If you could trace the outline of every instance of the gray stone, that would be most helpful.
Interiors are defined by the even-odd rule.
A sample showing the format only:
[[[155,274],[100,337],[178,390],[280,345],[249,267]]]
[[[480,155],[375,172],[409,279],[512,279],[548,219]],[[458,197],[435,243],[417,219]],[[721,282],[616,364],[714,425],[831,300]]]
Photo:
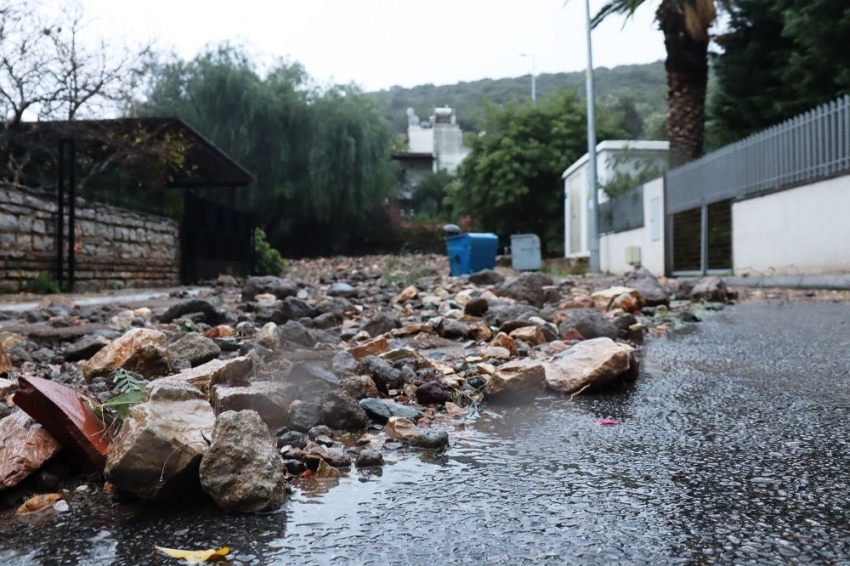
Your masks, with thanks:
[[[321,460],[334,467],[339,468],[345,468],[351,466],[351,458],[340,447],[329,448],[321,445],[315,442],[309,442],[302,452],[303,459],[309,463],[316,465]]]
[[[369,333],[371,337],[376,337],[382,334],[388,333],[401,326],[399,319],[394,315],[389,315],[383,312],[379,312],[361,327],[362,329]]]
[[[299,290],[298,284],[293,281],[272,276],[255,276],[247,279],[242,289],[242,298],[243,302],[253,301],[256,296],[262,294],[271,294],[281,300],[291,296],[296,296]]]
[[[365,429],[368,424],[368,416],[353,397],[342,391],[331,391],[322,399],[322,419],[325,424],[336,429],[345,430],[358,430]]]
[[[172,359],[177,360],[188,360],[193,367],[197,366],[212,360],[218,358],[221,353],[220,347],[211,340],[197,333],[188,333],[168,346],[168,352]]]
[[[511,305],[496,305],[490,304],[490,308],[486,314],[485,320],[489,326],[500,327],[505,323],[509,321],[520,320],[526,320],[539,315],[539,310],[533,306],[519,304]]]
[[[637,290],[645,300],[647,306],[669,305],[670,300],[666,291],[661,285],[656,278],[648,269],[641,267],[625,274],[623,281],[623,286]]]
[[[339,378],[341,378],[354,375],[357,370],[357,361],[351,354],[345,351],[339,351],[334,354],[332,361],[332,372]]]
[[[691,300],[696,301],[704,300],[710,302],[720,302],[725,303],[727,299],[727,291],[726,286],[723,280],[717,277],[704,277],[697,281],[690,293]]]
[[[254,382],[247,386],[238,386],[232,387],[218,386],[213,388],[211,399],[216,415],[229,411],[251,410],[256,412],[272,432],[278,431],[288,423],[288,408],[292,400],[288,392],[287,384],[275,382]]]
[[[391,389],[397,389],[402,387],[404,383],[401,371],[393,367],[386,361],[382,359],[370,356],[361,361],[361,366],[366,365],[371,375],[379,389],[385,391]],[[368,365],[362,363],[368,360]]]
[[[559,331],[562,336],[572,328],[575,328],[584,338],[589,339],[604,337],[615,339],[618,335],[618,328],[611,322],[595,309],[567,309],[568,318],[560,324]]]
[[[414,420],[418,420],[423,415],[418,410],[412,407],[398,403],[375,398],[367,398],[360,400],[359,404],[373,420],[379,423],[385,423],[391,417],[395,416]]]
[[[304,301],[295,297],[290,296],[285,299],[280,309],[284,315],[289,320],[297,321],[302,318],[309,318],[311,319],[319,314],[317,310]]]
[[[545,302],[546,294],[544,287],[554,285],[552,278],[540,272],[525,272],[519,276],[498,286],[496,290],[497,294],[517,300],[526,301],[530,304],[541,308]]]
[[[500,274],[492,270],[486,269],[469,276],[469,281],[474,284],[479,285],[496,285],[504,282],[505,278]]]
[[[342,389],[348,394],[356,400],[378,397],[379,393],[375,382],[371,377],[364,375],[357,375],[348,377],[342,379]]]
[[[352,298],[358,295],[358,290],[346,283],[341,282],[337,282],[332,284],[326,293],[327,296],[332,297],[339,297]]]
[[[223,510],[245,512],[271,511],[279,508],[284,503],[286,495],[286,482],[282,469],[282,462],[268,429],[256,411],[226,411],[217,418],[212,435],[212,441],[201,462],[199,473],[202,488]]]
[[[298,363],[293,366],[288,376],[287,380],[298,388],[298,394],[300,399],[305,400],[317,401],[326,393],[331,390],[339,388],[340,384],[340,380],[333,374],[313,364],[305,363]]]
[[[112,341],[100,335],[89,335],[82,338],[76,342],[68,346],[63,353],[65,360],[70,362],[87,360]]]
[[[361,450],[356,459],[355,464],[356,468],[361,468],[378,467],[384,465],[384,460],[381,453],[374,449],[366,448]]]
[[[293,431],[288,431],[277,436],[277,444],[279,448],[286,446],[291,446],[302,450],[308,443],[308,437],[303,432]]]
[[[429,381],[418,387],[416,391],[416,399],[420,404],[427,405],[432,403],[441,404],[451,400],[451,395],[447,387],[439,381]]]
[[[313,319],[314,328],[321,329],[329,329],[337,327],[341,324],[340,320],[335,313],[331,312],[327,312],[322,314],[321,314]]]
[[[278,328],[278,335],[281,340],[307,348],[311,348],[316,345],[316,341],[304,326],[292,320],[290,320]]]
[[[213,326],[220,324],[223,320],[223,315],[211,304],[207,301],[200,299],[193,299],[180,302],[168,308],[159,318],[160,323],[169,323],[183,316],[196,313],[202,313],[202,321]]]
[[[441,337],[448,339],[464,339],[467,335],[467,327],[460,321],[448,318],[443,318],[439,328],[439,333]]]
[[[319,403],[307,401],[299,401],[290,405],[290,410],[289,427],[294,430],[302,432],[306,432],[322,422],[322,409]]]

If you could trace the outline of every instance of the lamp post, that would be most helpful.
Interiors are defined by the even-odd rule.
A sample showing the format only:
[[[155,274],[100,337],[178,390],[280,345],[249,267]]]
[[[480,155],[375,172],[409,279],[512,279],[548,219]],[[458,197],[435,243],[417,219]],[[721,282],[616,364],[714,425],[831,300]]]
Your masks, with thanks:
[[[532,103],[536,102],[536,83],[535,60],[535,56],[532,54],[520,54],[521,57],[530,57],[532,61],[531,84],[531,97]]]
[[[595,103],[595,94],[592,55],[591,26],[591,20],[589,0],[585,0],[586,8],[587,51],[588,63],[586,74],[587,112],[588,170],[588,178],[591,200],[591,207],[589,213],[589,231],[590,273],[600,273],[601,269],[600,262],[600,245],[598,229],[598,206],[596,138]]]

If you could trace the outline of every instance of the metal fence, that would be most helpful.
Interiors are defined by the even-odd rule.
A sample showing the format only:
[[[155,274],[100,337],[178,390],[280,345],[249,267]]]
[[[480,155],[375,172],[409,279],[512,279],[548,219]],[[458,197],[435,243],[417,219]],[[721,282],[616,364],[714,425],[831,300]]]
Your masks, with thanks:
[[[599,234],[617,233],[642,227],[644,226],[643,184],[629,193],[619,196],[599,205]]]
[[[785,122],[714,152],[667,173],[667,214],[672,214],[728,199],[736,199],[792,187],[835,175],[850,170],[850,96],[845,96]]]

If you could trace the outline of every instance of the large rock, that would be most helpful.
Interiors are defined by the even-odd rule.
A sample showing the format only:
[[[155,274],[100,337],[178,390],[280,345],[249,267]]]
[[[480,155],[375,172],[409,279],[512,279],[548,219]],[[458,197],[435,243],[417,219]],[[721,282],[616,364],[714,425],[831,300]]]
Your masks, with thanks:
[[[307,432],[315,426],[322,424],[322,407],[320,403],[316,402],[299,400],[290,405],[290,412],[289,427],[294,430],[302,432]]]
[[[449,441],[448,435],[445,430],[426,430],[418,427],[409,420],[401,417],[390,417],[385,426],[384,430],[388,438],[405,442],[413,446],[422,448],[435,449],[448,445]]]
[[[637,308],[642,307],[644,300],[640,293],[636,290],[631,288],[619,286],[616,286],[594,292],[590,297],[594,302],[596,308],[602,311],[606,311],[611,307],[613,302],[619,297],[624,294],[632,296],[638,303]]]
[[[336,282],[330,286],[326,294],[328,297],[339,297],[352,298],[358,295],[358,290],[346,283],[342,282]]]
[[[247,386],[218,386],[214,388],[211,400],[216,414],[219,415],[228,411],[237,411],[250,410],[257,413],[273,434],[288,424],[288,408],[292,400],[286,385],[276,382],[254,382]]]
[[[648,269],[642,267],[626,273],[623,279],[623,285],[637,290],[644,299],[646,306],[669,305],[670,300],[667,292],[657,279]]]
[[[365,429],[368,424],[368,416],[364,410],[353,397],[342,391],[331,391],[325,395],[321,402],[322,412],[322,419],[323,423],[335,429],[351,431]]]
[[[545,372],[541,363],[535,360],[523,359],[506,363],[498,367],[494,373],[490,375],[485,388],[486,394],[492,396],[526,395],[543,389],[545,378]]]
[[[209,302],[201,299],[191,299],[189,300],[180,302],[168,308],[159,318],[160,323],[170,323],[176,319],[189,314],[199,313],[203,314],[202,321],[212,326],[220,324],[224,319],[223,315]]]
[[[630,370],[630,357],[634,349],[624,344],[619,344],[608,338],[597,338],[584,341],[557,355],[550,361],[544,362],[546,383],[552,388],[567,393],[578,391],[587,386],[595,387],[606,385]]]
[[[499,285],[496,290],[498,295],[511,298],[516,300],[527,301],[528,303],[537,307],[542,307],[546,298],[546,292],[543,288],[554,284],[553,280],[548,276],[539,272],[525,272],[516,278]]]
[[[727,291],[725,283],[720,277],[704,277],[697,281],[690,293],[691,300],[696,301],[704,300],[708,302],[718,302],[725,303],[727,299]]]
[[[186,334],[167,347],[171,360],[188,360],[192,367],[196,367],[219,357],[221,353],[220,347],[211,340],[202,336],[201,334],[192,332]]]
[[[332,372],[339,378],[341,378],[354,375],[357,370],[357,360],[349,353],[345,351],[337,351],[332,358]]]
[[[360,400],[359,404],[373,420],[379,423],[385,423],[392,417],[400,417],[409,419],[418,420],[422,415],[418,410],[410,406],[390,401],[374,398],[368,398]]]
[[[353,398],[357,400],[368,398],[375,398],[379,396],[379,392],[374,379],[366,375],[353,375],[355,376],[346,377],[341,380],[342,389]]]
[[[65,360],[71,362],[88,360],[103,348],[109,344],[112,340],[100,335],[88,335],[67,347],[63,352]]]
[[[198,472],[202,457],[208,448],[208,440],[213,437],[215,415],[212,408],[198,389],[185,382],[160,382],[154,384],[148,401],[133,408],[119,430],[106,463],[105,478],[118,488],[132,493],[142,498],[163,501],[175,500],[198,492],[200,487]],[[267,435],[269,430],[263,425]]]
[[[485,319],[488,325],[493,326],[497,328],[510,321],[521,320],[526,320],[539,315],[538,309],[532,306],[520,304],[510,305],[496,305],[490,304],[490,308],[486,314]]]
[[[286,495],[286,483],[282,468],[282,462],[276,449],[276,445],[264,422],[255,411],[228,411],[219,415],[215,423],[210,446],[202,458],[199,473],[202,488],[223,510],[241,512],[259,512],[276,510],[284,503]]]
[[[241,293],[243,302],[253,301],[255,296],[263,294],[271,294],[282,300],[288,297],[297,295],[299,288],[297,283],[290,280],[272,276],[257,276],[248,278],[243,286]]]
[[[340,382],[338,378],[333,374],[321,368],[314,364],[306,363],[298,363],[293,366],[286,381],[294,384],[297,388],[299,400],[307,400],[316,401],[330,391],[339,388]]]
[[[379,312],[361,327],[362,329],[369,333],[370,336],[375,337],[392,331],[401,326],[399,319],[393,315],[389,315],[383,312]]]
[[[478,317],[482,316],[489,310],[489,304],[486,298],[479,297],[477,298],[472,298],[464,307],[464,313],[469,316]]]
[[[249,378],[253,368],[253,360],[249,355],[225,360],[216,359],[191,369],[184,369],[180,373],[162,378],[151,383],[147,386],[148,394],[156,384],[166,382],[180,382],[189,383],[200,391],[206,398],[210,398],[211,388],[220,383],[226,384],[245,381]]]
[[[603,315],[595,309],[589,309],[579,308],[566,311],[567,317],[559,326],[559,331],[563,337],[568,334],[570,329],[574,329],[583,337],[587,339],[606,337],[613,339],[617,337],[618,333],[617,327]]]
[[[478,285],[496,285],[504,282],[505,278],[500,274],[492,270],[485,269],[469,276],[469,282]]]
[[[19,381],[19,388],[13,397],[14,403],[41,425],[66,448],[83,461],[89,468],[98,470],[102,468],[110,448],[109,436],[101,421],[97,419],[85,401],[73,390],[57,383],[34,376],[20,376]]]
[[[295,297],[291,296],[286,298],[281,306],[281,310],[287,320],[291,320],[296,321],[302,318],[313,318],[319,314],[315,308],[304,301]]]
[[[62,448],[59,442],[39,424],[23,411],[18,411],[0,421],[0,491],[14,486],[38,469],[48,460]]]
[[[287,343],[292,344],[306,348],[312,348],[317,342],[304,326],[294,320],[290,320],[278,328],[278,334],[283,343]]]
[[[441,404],[451,400],[451,394],[447,387],[442,383],[437,381],[428,381],[417,388],[416,393],[417,402],[423,405],[427,405],[432,403]]]
[[[97,376],[104,376],[120,368],[138,373],[149,379],[167,375],[170,363],[170,359],[166,337],[162,332],[155,330],[135,327],[103,348],[83,365],[83,374],[88,381]]]

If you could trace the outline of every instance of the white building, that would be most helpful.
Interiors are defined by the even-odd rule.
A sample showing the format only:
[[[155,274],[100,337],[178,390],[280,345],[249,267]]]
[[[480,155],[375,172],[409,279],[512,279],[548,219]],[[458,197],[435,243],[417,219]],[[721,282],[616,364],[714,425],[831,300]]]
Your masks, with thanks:
[[[454,176],[461,161],[472,151],[463,144],[462,137],[463,133],[456,123],[456,117],[452,108],[445,107],[435,109],[428,121],[420,121],[412,108],[407,109],[409,123],[408,128],[408,135],[409,153],[414,154],[432,154],[434,157],[433,172],[445,169]]]
[[[597,144],[597,186],[603,187],[617,178],[617,173],[623,173],[634,176],[653,168],[666,169],[669,153],[669,142],[661,141],[633,141],[609,140]],[[589,257],[589,212],[591,201],[588,173],[589,156],[586,154],[561,174],[564,181],[565,257],[572,258],[580,258]],[[608,201],[607,195],[599,188],[599,203]]]

